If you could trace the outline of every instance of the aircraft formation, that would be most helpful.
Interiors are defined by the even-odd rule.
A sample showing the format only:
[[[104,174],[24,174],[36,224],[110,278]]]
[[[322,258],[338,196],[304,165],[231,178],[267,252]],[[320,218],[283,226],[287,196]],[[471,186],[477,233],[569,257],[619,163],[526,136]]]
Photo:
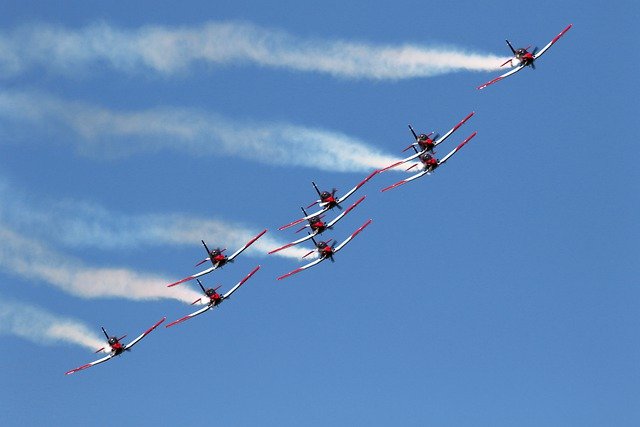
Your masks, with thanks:
[[[446,162],[478,134],[476,130],[440,159],[435,157],[434,148],[443,143],[476,113],[472,112],[442,136],[422,133],[418,135],[410,124],[409,128],[415,140],[402,151],[413,150],[413,154],[384,168],[376,170],[371,173],[342,196],[338,196],[336,187],[329,191],[321,191],[314,181],[312,184],[319,198],[305,208],[301,207],[303,217],[279,227],[280,231],[305,223],[296,232],[306,231],[307,235],[268,252],[272,254],[311,240],[316,247],[305,254],[303,258],[316,253],[317,259],[278,277],[277,280],[283,280],[314,266],[328,259],[334,263],[334,256],[368,226],[373,222],[369,219],[339,244],[334,240],[317,241],[316,237],[328,230],[333,230],[335,225],[345,216],[356,208],[367,196],[362,196],[354,203],[345,209],[343,205],[346,200],[375,176],[396,168],[409,164],[405,171],[415,169],[419,171],[405,179],[383,188],[379,191],[385,192],[432,173]],[[197,267],[209,261],[212,265],[208,268],[166,286],[173,287],[195,279],[200,287],[204,296],[194,301],[191,306],[199,303],[204,306],[196,311],[167,324],[167,328],[183,323],[218,306],[235,292],[257,272],[262,266],[257,266],[224,294],[217,293],[220,287],[206,289],[199,278],[233,262],[239,255],[264,235],[268,231],[264,229],[229,256],[225,255],[226,248],[222,249],[218,247],[211,250],[203,240],[201,241],[208,256],[195,265]],[[506,41],[514,57],[502,63],[501,67],[509,64],[512,68],[505,73],[476,88],[481,90],[518,72],[528,66],[535,70],[535,62],[572,27],[571,23],[539,51],[536,46],[529,52],[530,47],[514,49],[508,39]],[[107,361],[128,351],[165,321],[164,317],[127,344],[120,343],[126,336],[109,336],[104,327],[101,328],[107,340],[107,346],[97,349],[95,353],[103,352],[108,354],[99,359],[68,371],[66,375],[72,374]],[[342,212],[327,222],[323,218],[334,208]],[[318,205],[319,209],[310,214],[305,210]]]

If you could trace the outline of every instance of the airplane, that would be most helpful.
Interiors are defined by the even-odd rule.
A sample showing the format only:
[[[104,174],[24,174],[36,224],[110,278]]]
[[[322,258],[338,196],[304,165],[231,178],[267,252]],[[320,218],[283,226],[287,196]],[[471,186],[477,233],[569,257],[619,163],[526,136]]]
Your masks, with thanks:
[[[363,180],[341,197],[336,197],[337,189],[334,188],[331,192],[325,191],[321,192],[318,188],[315,182],[311,182],[320,198],[321,199],[315,201],[306,208],[309,208],[317,204],[322,207],[319,211],[312,213],[290,223],[279,227],[279,230],[283,230],[300,223],[313,217],[321,215],[336,206],[339,210],[343,210],[341,204],[375,175],[380,171],[376,170],[369,175]]]
[[[420,172],[381,190],[383,192],[387,191],[409,182],[430,173],[443,164],[459,150],[477,134],[477,132],[473,132],[472,134],[455,148],[440,160],[437,159],[429,153],[424,153],[419,156],[419,160],[421,161],[423,170]],[[415,164],[410,167],[406,170],[409,170],[419,165]]]
[[[449,137],[469,119],[476,113],[472,112],[441,137],[432,139],[429,137],[432,133],[428,135],[424,134],[417,135],[410,124],[409,127],[417,142],[411,144],[402,151],[406,151],[410,148],[414,148],[415,154],[379,170],[379,172],[383,172],[389,169],[393,168],[417,158],[423,154],[428,152],[432,152],[435,147],[445,141]],[[419,151],[417,147],[421,148]]]
[[[259,265],[228,291],[225,294],[221,295],[216,291],[220,288],[220,286],[210,289],[205,289],[199,279],[196,279],[203,292],[209,299],[207,305],[203,308],[172,322],[165,326],[167,328],[183,322],[201,314],[211,309],[216,307],[231,296],[231,295],[260,269]],[[199,298],[190,305],[194,305],[203,299]]]
[[[327,259],[329,259],[334,262],[333,256],[366,227],[373,221],[370,219],[359,228],[340,244],[336,246],[330,245],[331,239],[318,243],[315,239],[311,238],[316,246],[316,250],[318,254],[318,259],[281,276],[276,279],[281,280],[309,268],[314,266]],[[310,255],[314,252],[313,250],[302,257],[304,258],[309,255]]]
[[[308,227],[313,231],[306,236],[297,240],[280,247],[267,253],[272,254],[298,244],[310,239],[328,229],[333,229],[333,226],[348,213],[366,198],[366,196],[362,196],[362,197],[330,222],[326,223],[322,220],[323,215],[313,216],[307,219],[308,224],[296,231],[296,233],[301,231]],[[308,217],[308,215],[304,208],[301,207],[304,215]]]
[[[157,327],[167,319],[164,317],[143,333],[128,344],[123,345],[120,341],[127,336],[125,335],[119,338],[115,336],[110,337],[103,326],[102,330],[107,339],[107,342],[110,347],[110,351],[108,355],[102,358],[66,372],[65,375],[69,375],[107,361],[116,356],[120,355],[126,351],[130,351],[132,347],[154,330]],[[94,353],[98,353],[102,351],[107,352],[103,346]]]
[[[217,248],[213,250],[209,249],[203,240],[202,243],[207,251],[208,257],[196,264],[197,267],[207,261],[211,261],[212,265],[213,266],[196,274],[182,279],[176,282],[167,285],[167,287],[172,287],[185,282],[195,279],[211,272],[233,261],[236,257],[268,231],[265,229],[255,236],[247,243],[231,255],[227,256],[222,253],[227,249]]]
[[[516,73],[529,65],[533,69],[535,69],[535,61],[541,56],[556,42],[573,26],[570,23],[566,28],[561,31],[555,38],[540,50],[536,46],[531,53],[528,51],[529,47],[525,48],[514,49],[509,40],[506,40],[507,43],[514,56],[514,57],[501,64],[501,67],[510,64],[513,68],[509,71],[478,87],[480,90],[507,77]],[[516,65],[514,67],[514,60],[516,61]]]

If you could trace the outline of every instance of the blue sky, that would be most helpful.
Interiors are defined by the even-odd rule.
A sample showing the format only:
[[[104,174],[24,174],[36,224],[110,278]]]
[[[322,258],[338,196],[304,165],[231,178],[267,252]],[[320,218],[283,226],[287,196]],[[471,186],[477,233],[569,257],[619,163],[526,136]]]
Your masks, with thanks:
[[[0,27],[0,284],[2,425],[43,425],[55,422],[73,426],[121,421],[126,425],[392,425],[639,425],[638,230],[637,66],[633,57],[638,6],[631,2],[588,5],[574,1],[501,3],[396,1],[392,2],[184,2],[179,6],[149,2],[2,2]],[[473,110],[476,114],[436,151],[441,157],[475,130],[479,134],[435,174],[382,194],[379,190],[407,176],[393,170],[375,177],[357,193],[368,197],[326,236],[341,241],[371,217],[374,222],[330,262],[278,282],[275,278],[301,265],[299,249],[268,256],[265,252],[298,237],[291,230],[277,231],[315,198],[312,183],[344,193],[376,168],[392,162],[411,141],[407,122],[420,131],[446,131]],[[203,283],[228,289],[257,265],[263,266],[230,300],[208,313],[170,329],[159,328],[129,354],[69,377],[63,372],[91,361],[101,328],[132,338],[164,316],[170,322],[194,310],[188,303],[198,295],[193,283],[169,289],[163,285],[198,271],[191,267],[204,256],[199,239],[233,250],[265,227],[270,231],[233,264],[204,277]],[[493,69],[508,55],[505,37],[518,46],[543,46],[571,22],[575,25],[536,65],[480,92],[474,88],[501,73]]]

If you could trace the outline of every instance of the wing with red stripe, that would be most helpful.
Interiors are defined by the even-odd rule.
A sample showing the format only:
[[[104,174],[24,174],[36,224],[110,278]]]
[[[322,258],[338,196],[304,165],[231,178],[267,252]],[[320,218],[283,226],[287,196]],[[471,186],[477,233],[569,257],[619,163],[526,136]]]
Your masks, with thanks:
[[[442,159],[438,161],[438,165],[444,164],[444,163],[458,151],[468,142],[474,137],[476,136],[477,132],[478,131],[474,132],[455,148],[444,157]]]
[[[335,248],[333,252],[334,254],[338,252],[340,250],[356,236],[373,221],[370,219],[367,221],[359,228],[346,239],[337,246]]]
[[[127,350],[134,346],[135,345],[149,334],[155,329],[162,323],[166,320],[166,317],[163,317],[160,321],[156,322],[153,326],[148,329],[128,344],[123,347]]]
[[[307,264],[292,271],[277,278],[277,280],[281,280],[288,277],[314,266],[318,264],[326,259],[326,257],[321,257]]]
[[[69,375],[82,370],[89,368],[98,364],[100,364],[109,360],[113,357],[113,353],[110,354],[102,358],[79,367],[66,372],[65,375]]]
[[[338,198],[337,202],[340,203],[344,202],[350,196],[367,182],[374,176],[379,172],[379,170],[375,170],[362,181],[355,186],[355,187],[350,190],[344,195],[343,196]]]
[[[570,24],[564,29],[550,42],[534,55],[534,58],[537,59],[541,56],[555,43],[572,27],[572,24]]]
[[[488,82],[476,88],[480,90],[485,88],[490,85],[495,83],[503,79],[516,73],[526,67],[526,65],[522,64],[520,64],[514,68],[500,76],[499,76]]]
[[[418,178],[430,173],[432,171],[428,170],[425,170],[413,175],[410,177],[396,183],[390,186],[386,187],[381,190],[381,192],[385,192],[394,188],[398,187]]]
[[[253,270],[226,293],[223,295],[223,299],[227,299],[228,298],[241,286],[258,271],[261,267],[262,266],[258,265]]]
[[[172,287],[185,282],[189,281],[207,274],[213,271],[218,268],[219,264],[217,264],[209,268],[194,275],[186,277],[176,282],[170,283],[172,284],[167,285],[167,287]]]
[[[476,113],[472,111],[471,113],[470,113],[456,125],[450,130],[434,142],[434,147],[438,145],[443,142],[449,137],[467,121]]]
[[[183,322],[201,314],[215,307],[212,305],[208,305],[195,312],[185,316],[181,318],[166,325],[166,328],[168,328],[175,325]]]
[[[242,247],[232,254],[226,259],[229,261],[231,261],[250,246],[256,241],[263,235],[267,232],[267,229],[264,230],[254,237],[247,243]]]

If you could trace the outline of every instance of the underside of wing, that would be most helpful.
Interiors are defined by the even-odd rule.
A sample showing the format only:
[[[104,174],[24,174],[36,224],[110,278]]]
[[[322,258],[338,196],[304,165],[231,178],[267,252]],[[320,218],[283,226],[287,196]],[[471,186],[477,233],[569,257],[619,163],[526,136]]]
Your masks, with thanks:
[[[541,56],[555,43],[572,27],[572,23],[564,29],[550,42],[540,50],[534,55],[534,58],[537,59]]]
[[[443,142],[450,136],[468,120],[476,113],[472,112],[469,114],[451,129],[446,133],[435,141],[434,142],[434,147],[438,145]]]
[[[330,228],[334,225],[348,213],[352,210],[366,198],[366,196],[362,196],[362,197],[339,215],[327,224],[327,228]]]
[[[268,252],[268,254],[272,254],[278,252],[282,250],[296,245],[310,239],[318,234],[317,230],[312,233],[295,241],[289,243],[285,245]]]
[[[66,372],[65,375],[69,375],[79,371],[83,370],[101,363],[105,362],[109,360],[113,357],[113,353],[110,354],[102,358],[92,362],[86,364],[79,367]]]
[[[189,276],[171,284],[167,285],[167,287],[172,287],[185,282],[189,281],[207,274],[213,271],[218,268],[218,264],[215,265],[194,275],[190,276]]]
[[[520,64],[507,72],[480,86],[476,88],[482,90],[483,89],[490,85],[495,83],[503,79],[516,73],[526,67],[526,65],[522,64]]]
[[[321,215],[329,210],[328,206],[327,208],[323,208],[320,210],[311,214],[305,216],[305,217],[301,218],[283,226],[279,227],[279,230],[283,230],[291,227],[311,218],[315,216]]]
[[[476,136],[477,132],[474,132],[462,142],[444,157],[437,163],[440,165],[444,163],[458,151],[468,142],[474,137]]]
[[[378,173],[379,173],[379,170],[375,170],[362,181],[359,183],[353,188],[346,193],[341,197],[339,198],[337,202],[340,203],[344,202],[350,196],[367,182],[374,176]]]
[[[259,270],[261,266],[259,265],[258,265],[246,276],[234,286],[226,293],[223,295],[223,299],[227,299],[228,298],[241,286]]]
[[[267,229],[264,230],[254,237],[242,247],[232,254],[226,259],[229,261],[231,261],[250,246],[263,235],[267,232]]]
[[[418,157],[423,154],[428,150],[426,149],[421,151],[420,151],[406,158],[396,162],[382,169],[378,170],[379,173],[382,172],[386,171],[408,162]]]
[[[334,253],[336,253],[340,250],[348,243],[365,228],[372,222],[372,219],[370,219],[367,221],[359,228],[346,239],[334,248]]]
[[[311,262],[288,273],[277,278],[277,280],[281,280],[288,277],[314,266],[318,264],[326,259],[325,257],[321,257]]]
[[[419,178],[429,173],[431,171],[427,169],[427,170],[422,171],[413,175],[410,177],[396,183],[390,186],[386,187],[381,190],[381,192],[384,192],[400,186],[405,184],[411,181]]]
[[[127,350],[134,346],[136,344],[150,333],[162,323],[166,320],[166,317],[164,317],[159,321],[155,323],[155,324],[140,335],[133,340],[128,344],[123,347]]]
[[[203,313],[214,307],[213,305],[207,305],[199,310],[183,317],[166,325],[166,328],[176,325],[190,319]]]

